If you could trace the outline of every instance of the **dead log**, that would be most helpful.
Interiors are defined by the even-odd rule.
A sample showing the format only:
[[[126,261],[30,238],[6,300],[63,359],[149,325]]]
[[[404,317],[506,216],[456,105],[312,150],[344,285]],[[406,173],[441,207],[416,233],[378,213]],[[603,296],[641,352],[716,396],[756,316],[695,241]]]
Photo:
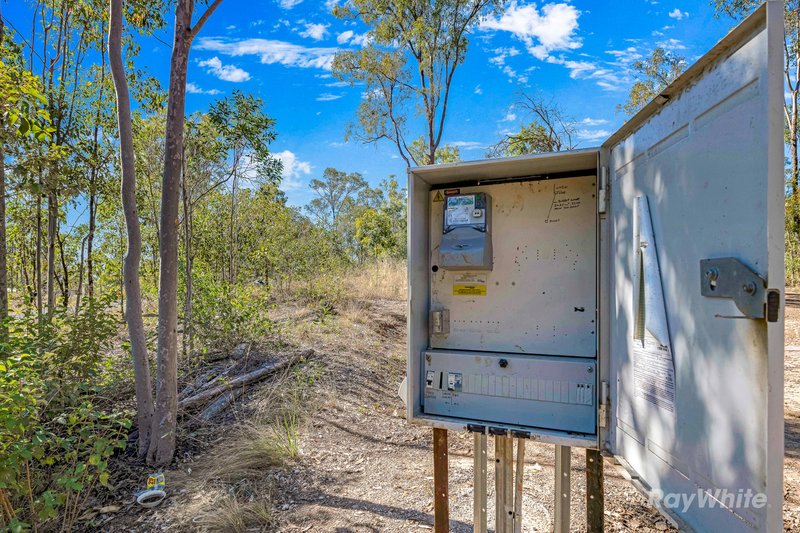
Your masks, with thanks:
[[[233,389],[229,390],[221,395],[212,403],[201,412],[199,416],[200,419],[207,422],[214,418],[218,414],[226,409],[242,395],[247,388],[243,385]]]
[[[314,351],[310,349],[299,353],[295,354],[287,359],[271,363],[245,374],[240,375],[221,385],[204,390],[179,402],[179,409],[186,409],[209,400],[221,394],[263,379],[268,376],[292,365],[299,359],[313,355]]]

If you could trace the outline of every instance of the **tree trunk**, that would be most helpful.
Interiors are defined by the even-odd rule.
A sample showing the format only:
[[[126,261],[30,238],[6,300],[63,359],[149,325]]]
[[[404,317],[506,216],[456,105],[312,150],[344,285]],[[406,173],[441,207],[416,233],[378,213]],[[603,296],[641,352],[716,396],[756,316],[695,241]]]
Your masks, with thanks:
[[[93,244],[96,227],[96,213],[97,209],[96,202],[96,170],[93,168],[90,183],[89,214],[89,225],[87,237],[87,255],[86,259],[87,267],[87,297],[92,300],[94,293],[93,257]]]
[[[193,352],[192,317],[192,250],[191,246],[192,242],[192,206],[185,183],[185,174],[182,181],[182,190],[184,219],[185,273],[186,292],[185,296],[184,309],[183,346],[183,352],[185,357]]]
[[[229,283],[233,284],[235,280],[235,260],[236,238],[236,205],[237,179],[237,173],[235,169],[234,171],[232,183],[230,216],[229,257]]]
[[[152,427],[152,438],[148,456],[149,464],[165,465],[172,461],[175,449],[177,418],[177,326],[178,215],[179,193],[183,147],[186,79],[191,39],[191,22],[193,7],[191,0],[178,0],[176,8],[173,49],[171,57],[165,137],[164,168],[161,191],[159,297],[157,373],[155,412]]]
[[[79,273],[78,284],[76,292],[75,314],[77,315],[79,311],[82,295],[83,287],[84,271],[85,251],[88,235],[82,239],[81,246],[79,269]]]
[[[62,301],[65,308],[69,306],[69,294],[70,290],[69,275],[69,271],[64,250],[64,239],[59,232],[56,233],[59,247],[59,256],[63,273],[63,285],[60,281],[59,283],[62,293]]]
[[[56,234],[58,230],[58,206],[56,196],[54,192],[48,192],[47,219],[47,237],[48,241],[47,258],[47,312],[48,318],[52,316],[55,309],[56,302],[55,283],[55,252]]]
[[[6,338],[8,331],[6,325],[6,321],[8,317],[8,285],[6,220],[5,179],[5,143],[0,141],[0,342]],[[4,39],[4,24],[2,16],[2,7],[0,4],[0,47],[2,47]]]
[[[36,232],[35,261],[36,303],[39,326],[42,327],[43,307],[43,302],[42,295],[43,291],[41,259],[42,253],[42,195],[37,191],[36,210]],[[41,186],[41,177],[39,183]]]
[[[151,444],[151,433],[154,410],[151,377],[142,315],[141,292],[139,274],[141,255],[141,235],[136,200],[136,182],[132,125],[130,107],[130,97],[121,52],[122,18],[122,0],[110,0],[110,22],[108,38],[109,57],[117,99],[117,113],[120,142],[120,154],[122,173],[121,195],[127,231],[127,250],[123,265],[124,284],[127,294],[125,316],[129,331],[134,371],[137,406],[137,418],[139,434],[138,449],[140,458],[145,456]]]

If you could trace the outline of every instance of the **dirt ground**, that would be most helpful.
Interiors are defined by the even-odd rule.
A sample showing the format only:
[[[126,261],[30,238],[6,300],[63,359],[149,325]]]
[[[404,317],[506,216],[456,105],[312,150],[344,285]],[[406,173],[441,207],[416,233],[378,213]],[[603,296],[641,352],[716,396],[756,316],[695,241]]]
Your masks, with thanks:
[[[282,488],[278,504],[280,531],[328,531],[333,532],[422,531],[431,530],[433,510],[431,432],[428,428],[411,427],[405,422],[402,403],[396,393],[405,365],[404,303],[386,301],[369,308],[349,326],[349,334],[340,339],[328,338],[331,344],[322,348],[330,358],[337,392],[316,414],[303,435],[303,459]],[[786,354],[786,414],[785,531],[800,531],[800,309],[792,308],[787,311]],[[622,470],[606,459],[604,476],[606,529],[610,531],[661,531],[673,529],[624,478]],[[554,463],[554,446],[527,442],[523,505],[524,531],[550,531],[552,526]],[[472,439],[468,434],[450,433],[450,505],[451,531],[458,532],[472,531]],[[585,454],[575,449],[572,455],[572,531],[585,531]],[[360,346],[347,341],[360,336],[375,336],[375,344]],[[489,506],[490,528],[494,511],[493,491],[490,485]]]
[[[326,379],[319,387],[313,409],[300,430],[300,459],[287,466],[263,471],[271,484],[270,524],[245,526],[240,531],[331,532],[411,532],[432,530],[433,518],[432,461],[432,430],[407,425],[397,388],[405,372],[405,304],[396,300],[362,302],[321,321],[312,321],[306,309],[280,309],[281,320],[300,324],[290,332],[294,342],[314,347],[326,367]],[[192,469],[201,470],[210,459],[200,454],[181,462],[181,488],[157,510],[142,511],[128,505],[127,516],[109,522],[105,530],[172,531],[194,531],[208,529],[197,518],[218,509],[226,494],[209,492],[207,486],[192,486]],[[800,531],[800,307],[787,310],[786,341],[786,398],[785,531]],[[625,478],[621,469],[606,459],[604,480],[606,531],[674,531]],[[551,531],[553,509],[554,447],[528,441],[524,482],[524,531]],[[450,510],[452,532],[472,531],[472,440],[469,434],[450,432]],[[572,531],[585,531],[585,453],[576,449],[572,455]],[[490,483],[488,516],[491,530],[494,512],[494,497]],[[224,490],[236,491],[240,483]],[[202,501],[202,510],[191,503]]]

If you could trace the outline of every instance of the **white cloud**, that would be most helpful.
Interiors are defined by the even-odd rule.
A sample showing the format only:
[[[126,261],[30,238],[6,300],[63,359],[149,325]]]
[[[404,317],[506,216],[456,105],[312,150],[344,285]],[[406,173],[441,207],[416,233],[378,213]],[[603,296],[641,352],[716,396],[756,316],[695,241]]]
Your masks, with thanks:
[[[488,17],[481,20],[480,27],[485,30],[498,30],[510,32],[524,43],[529,53],[541,60],[546,59],[553,51],[577,49],[582,46],[581,40],[575,34],[578,28],[578,19],[581,12],[571,5],[564,3],[553,3],[544,5],[540,13],[535,4],[521,5],[514,1],[499,18]]]
[[[636,47],[629,47],[622,50],[609,50],[605,52],[616,59],[616,63],[622,66],[627,66],[643,58],[643,57]]]
[[[304,0],[277,0],[277,2],[281,8],[289,10],[295,7],[300,4]]]
[[[474,94],[481,95],[483,94],[483,91],[480,85],[480,84],[476,86],[474,90]]]
[[[234,82],[238,83],[250,80],[250,74],[246,71],[233,65],[223,65],[221,61],[218,57],[213,57],[209,59],[197,62],[200,67],[206,67],[206,71],[224,81]]]
[[[225,29],[231,31],[236,29],[236,25],[230,25],[225,28]]]
[[[620,68],[618,64],[612,63],[617,69],[613,69],[599,64],[593,61],[583,60],[567,60],[562,57],[556,57],[552,56],[547,59],[548,63],[560,64],[566,67],[570,72],[571,79],[583,79],[594,80],[598,86],[606,90],[613,91],[627,89],[630,85],[630,80],[625,67]]]
[[[220,94],[220,91],[216,89],[206,90],[203,89],[197,85],[189,81],[186,85],[186,89],[188,93],[193,94],[200,94],[215,95]]]
[[[324,93],[319,95],[316,99],[318,101],[324,102],[325,101],[330,101],[337,100],[343,97],[344,95],[340,95],[329,93]]]
[[[504,74],[508,77],[510,82],[515,82],[523,84],[527,84],[528,80],[527,76],[518,74],[518,72],[510,66],[506,64],[506,58],[513,57],[519,55],[520,51],[516,47],[505,48],[501,47],[493,50],[494,56],[489,59],[489,62],[499,67]]]
[[[604,125],[609,123],[609,121],[605,119],[594,119],[589,117],[582,119],[578,124],[591,127],[595,126]]]
[[[516,114],[512,112],[508,112],[505,116],[501,121],[502,122],[512,122],[516,120],[517,118]]]
[[[337,44],[343,45],[348,43],[352,45],[364,45],[369,43],[370,39],[369,35],[367,33],[361,34],[357,34],[351,30],[347,30],[337,35]]]
[[[299,35],[305,38],[310,38],[316,41],[322,40],[328,33],[327,27],[330,25],[326,24],[306,23],[304,31],[299,32]]]
[[[334,81],[336,82],[325,83],[324,85],[327,87],[332,87],[339,88],[349,86],[351,85],[350,82],[342,81]]]
[[[686,50],[687,48],[680,40],[672,38],[656,43],[657,46],[666,50],[667,51],[671,51]]]
[[[273,154],[276,159],[280,160],[283,166],[282,173],[282,177],[281,190],[296,190],[304,187],[304,183],[301,180],[302,176],[310,175],[312,171],[312,167],[310,162],[299,160],[295,154],[289,150],[286,150]]]
[[[338,49],[325,47],[307,47],[282,41],[254,38],[235,41],[222,38],[201,38],[196,47],[197,49],[215,51],[230,56],[236,57],[248,55],[258,56],[262,64],[280,64],[285,66],[305,68],[316,68],[330,70],[333,58]]]
[[[348,30],[341,33],[337,36],[337,43],[340,44],[346,44],[353,37],[354,33],[352,30]]]
[[[455,141],[447,144],[466,150],[470,150],[485,149],[486,145],[483,143],[475,141]]]
[[[339,5],[340,1],[341,0],[326,0],[324,4],[326,10],[328,11],[332,11],[335,7]]]
[[[603,129],[599,130],[579,129],[576,133],[576,137],[583,140],[591,141],[595,141],[604,140],[611,136],[612,132],[608,130]]]
[[[689,16],[689,13],[684,11],[683,12],[678,8],[674,8],[668,15],[669,17],[677,20],[681,20],[684,18]]]

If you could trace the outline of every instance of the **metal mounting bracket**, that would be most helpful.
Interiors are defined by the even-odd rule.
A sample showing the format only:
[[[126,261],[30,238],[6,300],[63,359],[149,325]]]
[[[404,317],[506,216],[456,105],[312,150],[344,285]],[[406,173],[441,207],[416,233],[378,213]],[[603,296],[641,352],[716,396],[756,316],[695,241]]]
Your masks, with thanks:
[[[766,281],[738,259],[728,258],[704,259],[700,261],[701,295],[708,297],[733,299],[738,309],[743,313],[745,317],[734,317],[739,318],[764,319],[765,315],[765,297]]]

